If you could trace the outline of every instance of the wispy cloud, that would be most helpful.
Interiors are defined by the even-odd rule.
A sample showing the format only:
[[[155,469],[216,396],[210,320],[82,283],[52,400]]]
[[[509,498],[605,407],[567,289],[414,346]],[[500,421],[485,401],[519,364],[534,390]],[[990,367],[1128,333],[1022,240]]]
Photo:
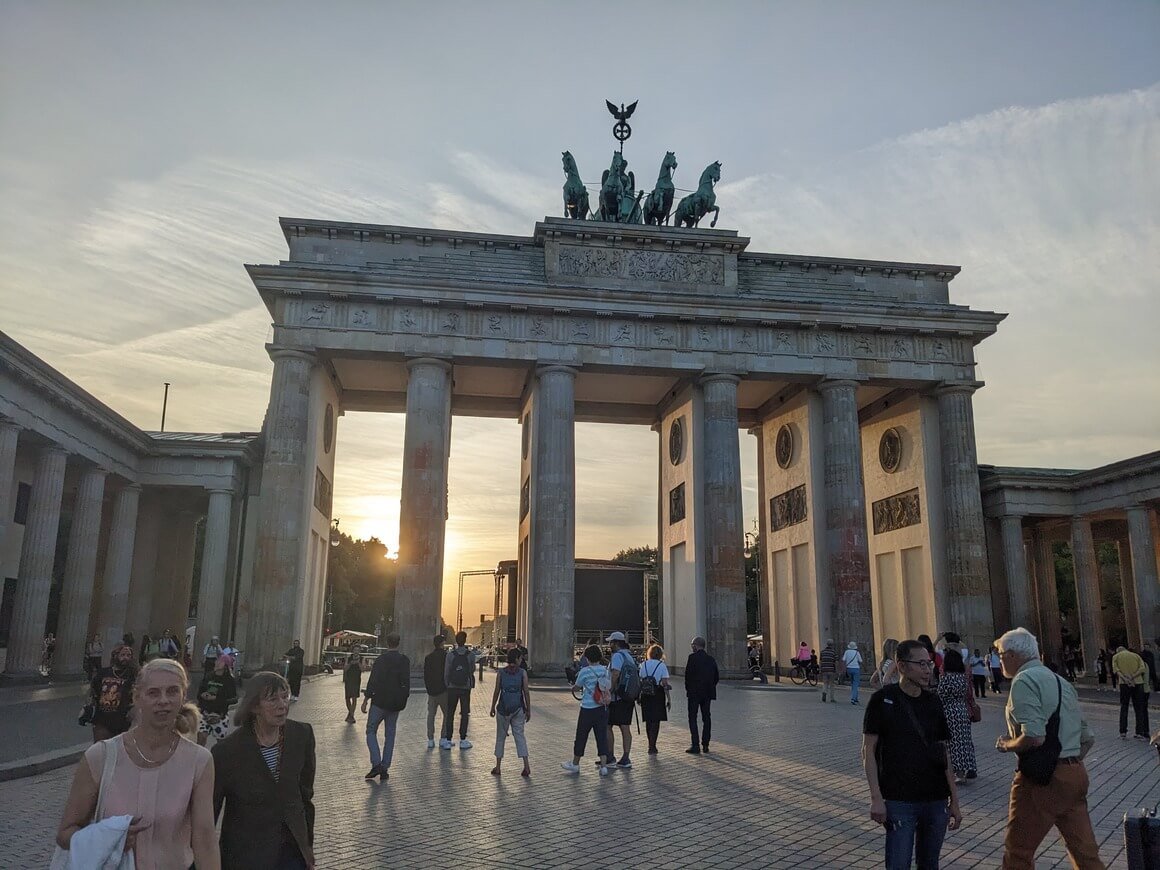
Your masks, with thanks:
[[[1160,312],[1154,277],[1160,269],[1160,172],[1160,85],[1143,90],[1032,108],[1010,108],[891,140],[790,177],[765,175],[725,182],[717,189],[722,223],[753,237],[752,250],[956,263],[964,270],[951,286],[954,301],[1011,313],[997,335],[979,347],[980,373],[990,383],[975,399],[981,462],[1084,467],[1158,448],[1160,347],[1154,335]],[[451,148],[440,178],[417,175],[408,166],[327,159],[288,161],[199,159],[146,180],[113,181],[98,199],[74,211],[65,195],[45,201],[46,170],[34,164],[0,161],[7,208],[0,209],[0,280],[5,303],[5,330],[140,425],[155,426],[160,380],[177,381],[170,416],[175,426],[213,431],[260,425],[268,395],[268,321],[241,264],[276,261],[286,255],[277,215],[527,233],[536,218],[557,212],[561,176],[531,173],[494,155]],[[655,538],[656,436],[642,428],[578,426],[578,554],[601,557]],[[518,497],[518,431],[509,421],[455,420],[447,576],[513,555]],[[378,534],[393,547],[397,533],[401,417],[351,414],[341,422],[335,508],[347,530]],[[755,475],[753,439],[742,437],[744,475]],[[754,486],[745,486],[746,516],[756,510]]]

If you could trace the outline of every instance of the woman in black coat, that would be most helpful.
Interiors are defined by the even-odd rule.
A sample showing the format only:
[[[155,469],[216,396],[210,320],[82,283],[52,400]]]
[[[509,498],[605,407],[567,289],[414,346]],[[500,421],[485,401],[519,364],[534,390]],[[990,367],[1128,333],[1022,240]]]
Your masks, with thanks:
[[[316,866],[313,853],[315,742],[311,725],[287,719],[291,692],[286,679],[272,672],[260,672],[247,681],[245,697],[235,716],[236,730],[211,748],[215,765],[214,798],[215,817],[222,816],[220,849],[222,870],[312,870]]]

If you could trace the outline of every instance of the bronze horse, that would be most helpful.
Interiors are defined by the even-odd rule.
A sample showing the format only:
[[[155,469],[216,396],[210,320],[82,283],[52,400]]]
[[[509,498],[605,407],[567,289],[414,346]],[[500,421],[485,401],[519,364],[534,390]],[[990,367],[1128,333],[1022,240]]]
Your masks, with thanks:
[[[674,152],[669,151],[663,160],[659,172],[656,186],[649,196],[644,205],[644,224],[660,226],[668,222],[673,201],[675,189],[672,179],[673,171],[678,167]]]
[[[714,184],[720,180],[721,162],[712,163],[702,172],[698,188],[695,192],[682,198],[673,216],[673,226],[696,227],[700,221],[710,210],[715,214],[709,227],[714,227],[719,216],[719,209],[715,204]]]
[[[568,150],[562,153],[563,170],[567,178],[563,187],[564,217],[583,220],[588,217],[589,207],[588,192],[580,177],[574,158]]]

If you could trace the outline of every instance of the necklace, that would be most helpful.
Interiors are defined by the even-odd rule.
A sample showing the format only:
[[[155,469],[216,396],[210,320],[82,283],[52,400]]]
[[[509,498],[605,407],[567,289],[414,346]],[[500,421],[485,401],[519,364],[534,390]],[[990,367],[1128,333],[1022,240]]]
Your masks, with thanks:
[[[132,740],[132,748],[138,757],[149,766],[157,766],[163,764],[172,754],[176,747],[179,736],[175,733],[173,741],[170,745],[164,757],[159,760],[154,760],[149,758],[141,751],[135,734],[130,733]]]

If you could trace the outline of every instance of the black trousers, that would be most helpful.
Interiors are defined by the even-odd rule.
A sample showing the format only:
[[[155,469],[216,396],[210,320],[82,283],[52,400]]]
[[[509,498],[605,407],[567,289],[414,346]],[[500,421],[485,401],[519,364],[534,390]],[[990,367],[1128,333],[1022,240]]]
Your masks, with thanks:
[[[692,739],[692,746],[696,748],[709,746],[711,738],[711,699],[697,699],[688,697],[688,708],[689,726]],[[698,729],[698,711],[704,727],[699,736]]]
[[[303,669],[290,668],[287,673],[287,680],[289,684],[291,695],[296,697],[300,695],[301,686],[303,675]]]
[[[457,706],[460,710],[459,740],[466,740],[470,715],[470,705],[471,689],[449,687],[447,691],[447,707],[443,725],[443,738],[449,741],[452,737],[454,719]]]
[[[991,668],[992,676],[992,689],[996,694],[1001,693],[1003,676],[1001,668]]]
[[[1128,684],[1121,681],[1120,690],[1120,705],[1119,728],[1120,734],[1127,734],[1128,710],[1130,704],[1133,709],[1135,722],[1135,735],[1150,737],[1149,730],[1147,699],[1147,694],[1143,685]]]
[[[975,697],[979,698],[986,697],[986,689],[987,679],[985,675],[972,675],[972,679]]]

